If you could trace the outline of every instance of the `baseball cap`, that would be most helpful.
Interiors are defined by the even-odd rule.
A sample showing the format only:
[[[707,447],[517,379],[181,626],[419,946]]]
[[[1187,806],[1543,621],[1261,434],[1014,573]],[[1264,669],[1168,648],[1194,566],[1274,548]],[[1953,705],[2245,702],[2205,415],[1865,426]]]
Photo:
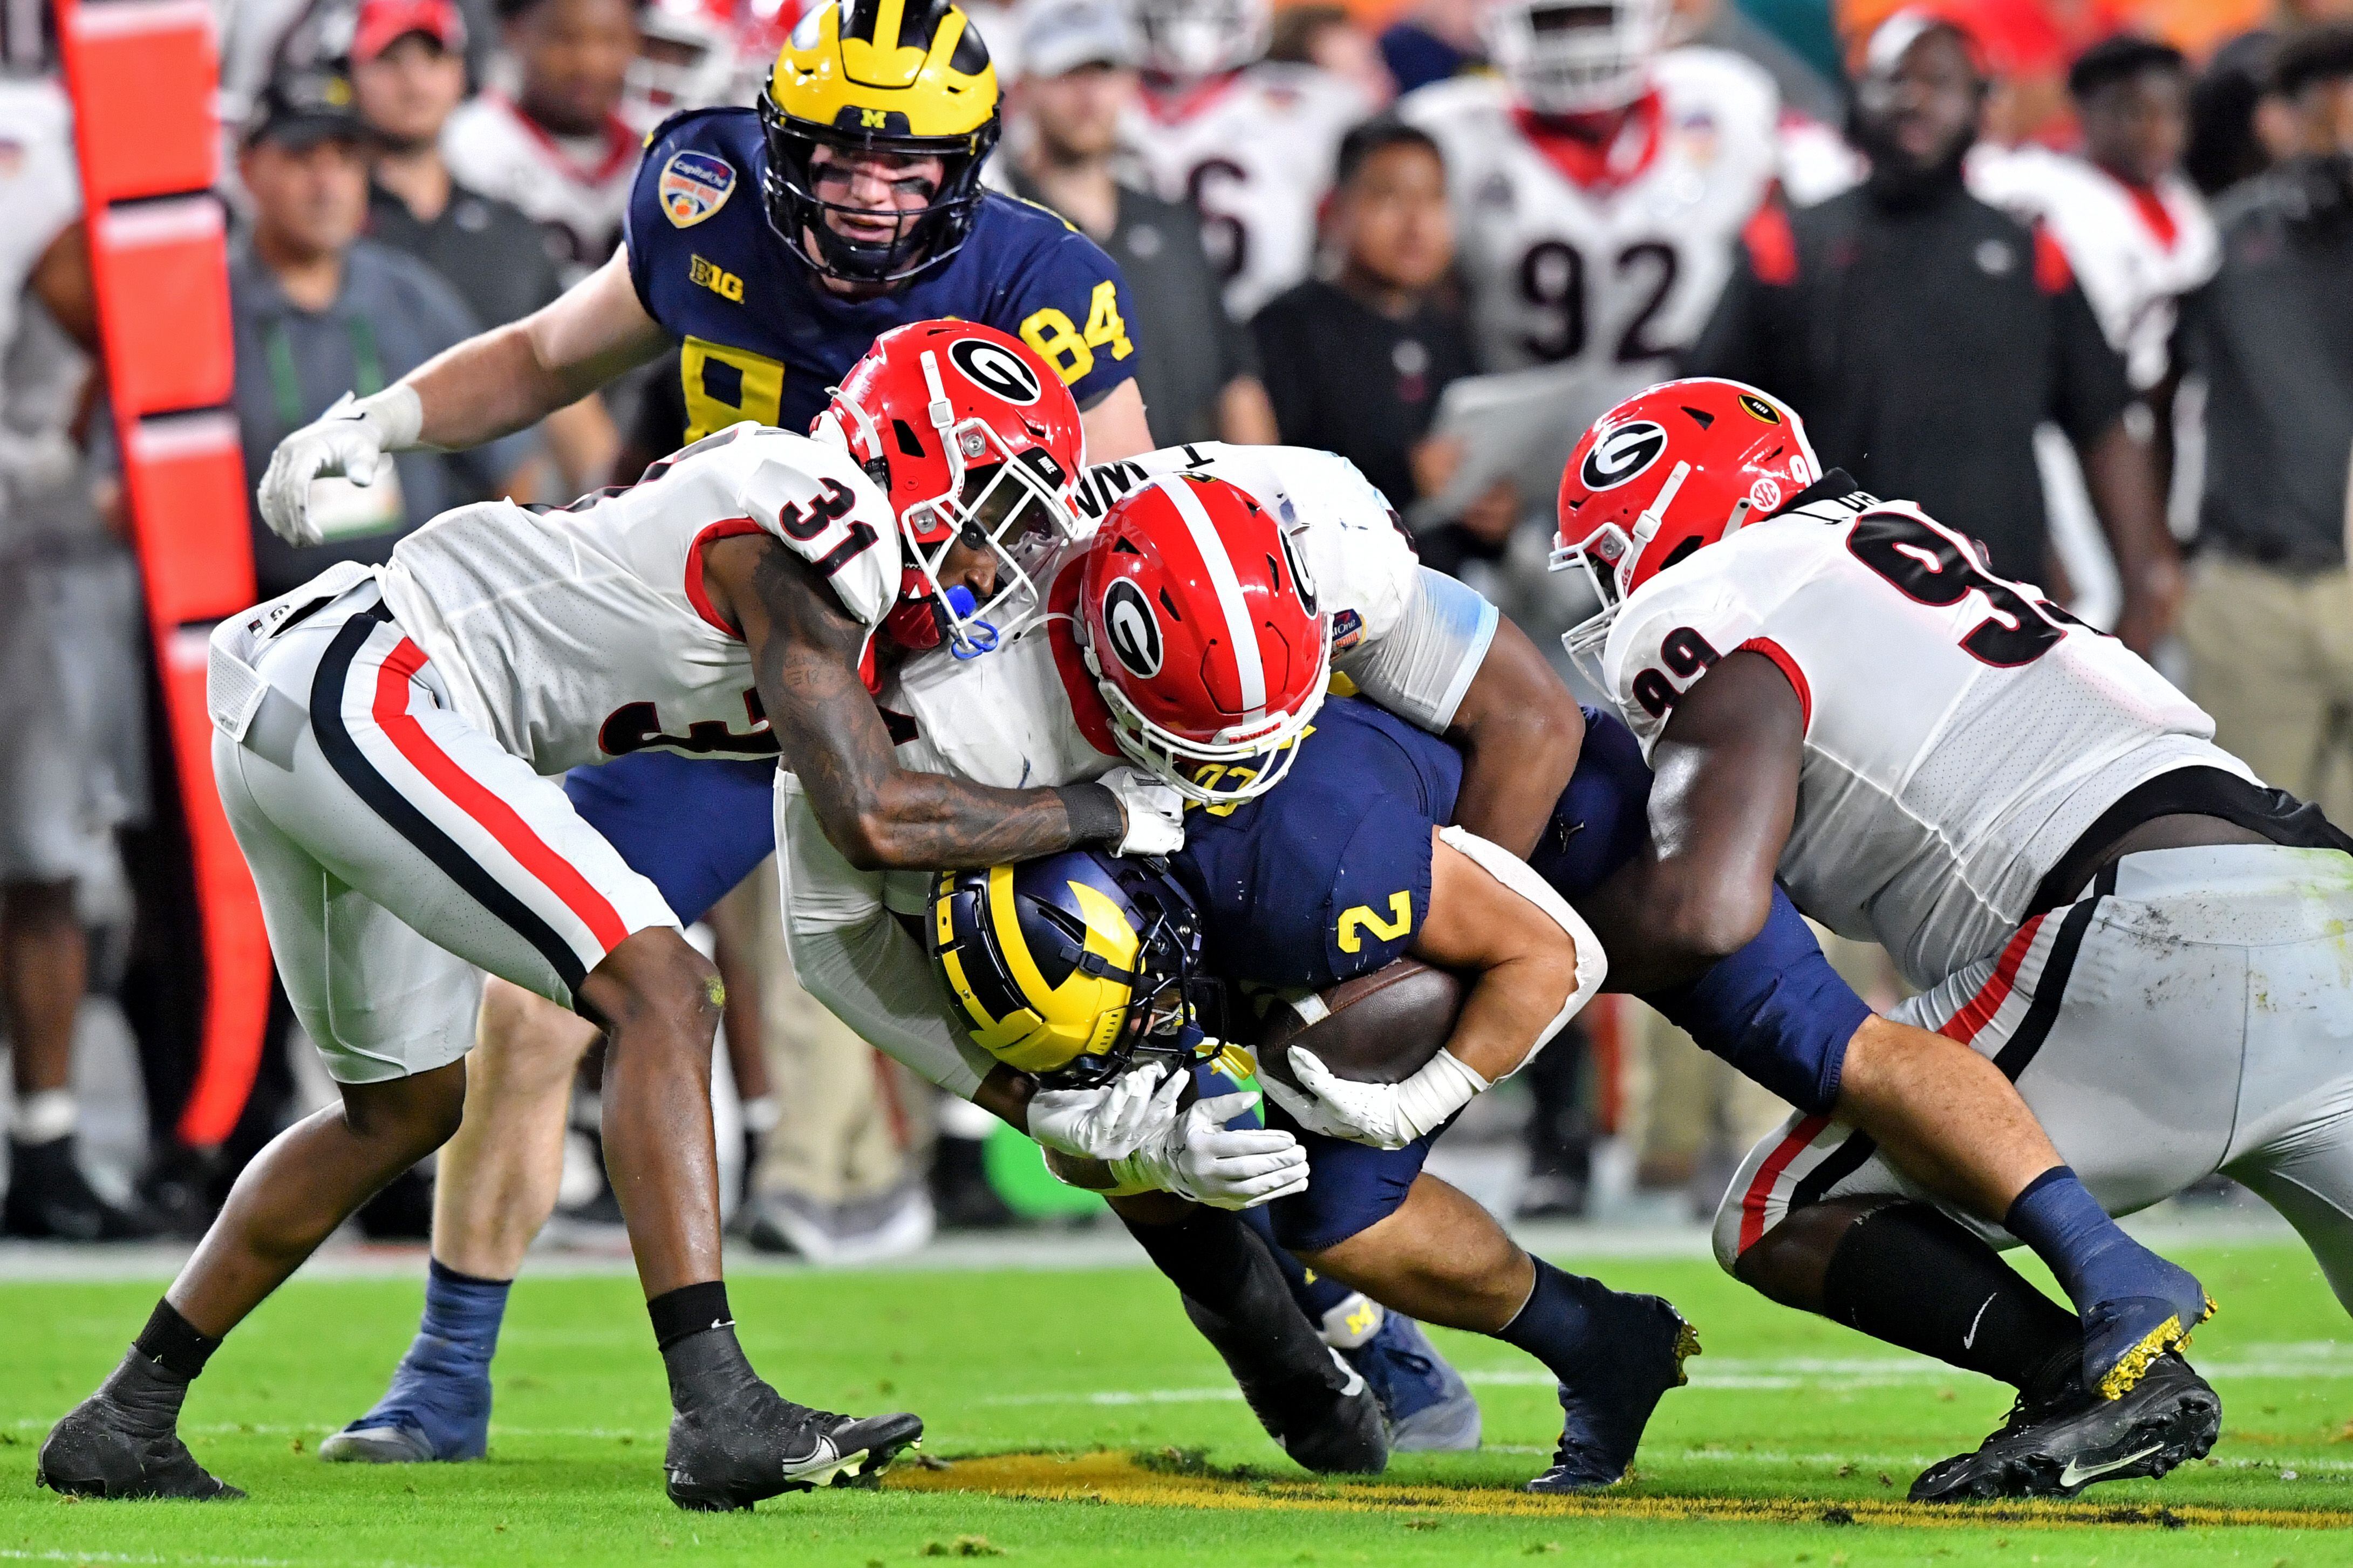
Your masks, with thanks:
[[[257,96],[246,123],[242,144],[251,147],[266,141],[305,149],[329,140],[359,141],[364,132],[355,110],[349,79],[338,72],[311,70],[274,78]]]
[[[1125,9],[1113,0],[1039,0],[1022,21],[1018,56],[1024,76],[1057,77],[1091,64],[1133,67],[1142,62],[1142,41]]]
[[[356,16],[351,54],[353,63],[364,64],[372,61],[400,38],[415,32],[431,38],[445,51],[462,51],[468,39],[462,15],[455,0],[363,0]]]

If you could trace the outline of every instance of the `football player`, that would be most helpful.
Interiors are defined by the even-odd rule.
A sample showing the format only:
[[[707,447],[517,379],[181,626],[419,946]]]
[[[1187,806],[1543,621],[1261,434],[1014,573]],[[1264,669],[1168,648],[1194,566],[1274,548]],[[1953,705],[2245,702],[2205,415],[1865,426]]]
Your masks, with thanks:
[[[1575,756],[1581,718],[1537,650],[1471,589],[1419,567],[1384,499],[1350,465],[1325,453],[1205,444],[1103,465],[1081,481],[1075,510],[1091,521],[1155,474],[1191,472],[1236,479],[1281,516],[1322,584],[1327,617],[1315,646],[1376,700],[1462,742],[1470,757],[1461,813],[1514,848],[1532,848]],[[565,1076],[577,1047],[533,1058],[560,1064],[538,1095],[503,1072],[477,1097],[463,1141],[469,1158],[441,1162],[435,1268],[424,1327],[384,1402],[328,1443],[342,1458],[456,1459],[482,1453],[491,1395],[488,1374],[509,1279],[554,1201]],[[1398,1447],[1475,1446],[1476,1402],[1411,1324],[1261,1251],[1247,1284],[1257,1304],[1245,1310],[1222,1295],[1240,1328],[1222,1335],[1289,1452],[1313,1468],[1379,1468],[1385,1411]],[[772,842],[781,850],[787,936],[799,981],[860,1034],[942,1087],[1074,1153],[1082,1151],[1030,1112],[1035,1084],[995,1061],[947,1023],[916,940],[889,917],[881,873],[852,864],[824,829],[801,781],[779,776]],[[1044,590],[1065,600],[1064,614],[1005,634],[986,658],[952,646],[913,661],[884,685],[881,700],[903,764],[969,779],[1065,784],[1100,776],[1126,761],[1069,630],[1078,576],[1069,572]],[[1187,1143],[1182,1128],[1159,1128],[1150,1156],[1182,1191],[1234,1206],[1262,1199],[1293,1177],[1288,1143],[1215,1152]],[[1146,1246],[1164,1261],[1207,1244],[1249,1246],[1221,1215]],[[896,906],[910,920],[922,912],[928,878],[902,879]],[[1227,788],[1248,788],[1251,773],[1243,759],[1228,759]],[[1290,706],[1298,710],[1321,677],[1303,668]],[[465,1279],[461,1260],[488,1255],[491,1280]],[[901,416],[921,425],[923,393],[918,386]],[[671,803],[649,798],[644,812],[670,816]]]
[[[628,0],[508,0],[498,7],[505,40],[520,69],[515,93],[486,89],[458,108],[445,125],[440,148],[459,183],[518,205],[545,229],[567,284],[585,275],[609,256],[621,230],[644,147],[642,130],[623,117],[625,78],[640,49],[636,8]]]
[[[1501,0],[1487,20],[1499,76],[1471,76],[1431,85],[1403,99],[1398,112],[1433,135],[1443,152],[1477,348],[1490,371],[1552,364],[1573,369],[1577,395],[1596,410],[1672,373],[1671,358],[1696,336],[1729,274],[1733,241],[1772,186],[1778,163],[1778,91],[1762,68],[1728,53],[1700,47],[1662,48],[1667,0]]]
[[[1415,568],[1376,499],[1354,523],[1332,504],[1352,469],[1316,479],[1309,455],[1211,447],[1179,450],[1157,475],[1138,462],[1097,471],[1098,481],[1137,486],[1090,540],[1082,571],[1063,570],[1048,591],[1054,615],[998,658],[958,669],[935,657],[912,664],[885,701],[911,715],[908,758],[995,781],[1080,776],[1122,754],[1174,783],[1215,816],[1276,786],[1315,712],[1324,677],[1301,652],[1314,641],[1281,605],[1284,563],[1350,646],[1335,661],[1356,686],[1425,730],[1464,735],[1464,713],[1475,708],[1491,723],[1501,690],[1542,727],[1584,727],[1556,717],[1567,695],[1548,673],[1517,679],[1519,633],[1500,626],[1484,655],[1430,610],[1455,596],[1493,615],[1468,589]],[[1902,1152],[1905,1167],[1980,1214],[1998,1215],[2021,1188],[2059,1161],[2000,1074],[1957,1044],[1874,1023],[1850,993],[1819,1014],[1798,1007],[1810,989],[1772,981],[1734,994],[1773,1026],[1722,1030],[1719,1052],[1791,1101],[1864,1125]],[[961,1035],[939,1036],[923,987],[904,974],[904,945],[883,909],[921,919],[924,889],[904,879],[859,878],[829,850],[782,779],[778,796],[788,942],[809,987],[860,1030],[951,1083],[946,1052],[976,1053]],[[1474,737],[1453,818],[1516,854],[1541,857],[1554,838],[1563,770],[1520,768],[1506,789],[1482,780],[1500,753]],[[2161,1266],[2108,1225],[2040,1238],[2055,1268],[2094,1279],[2086,1304],[2098,1305]],[[1187,1252],[1229,1259],[1228,1289],[1240,1289],[1247,1257],[1125,1210],[1122,1219],[1186,1291],[1217,1289],[1217,1270],[1187,1271]],[[1233,506],[1234,480],[1272,462],[1282,479],[1240,487],[1284,523],[1285,546],[1263,536],[1264,515]],[[1004,1092],[1020,1078],[979,1058],[965,1070],[976,1099]],[[2211,1397],[2199,1385],[2166,1384],[2142,1396],[2143,1410]],[[2094,1246],[2146,1259],[2141,1272],[2082,1260]],[[1687,932],[1647,934],[1662,952],[1694,952]],[[1264,635],[1229,623],[1238,604],[1263,620]],[[1413,586],[1382,589],[1385,559]]]
[[[379,472],[385,453],[421,444],[461,447],[528,425],[677,345],[690,439],[745,420],[805,431],[853,365],[890,327],[937,317],[979,321],[1019,337],[1045,358],[1080,402],[1088,451],[1100,461],[1149,448],[1123,283],[1103,252],[1048,213],[977,189],[975,174],[998,132],[997,81],[982,40],[946,0],[835,0],[801,18],[754,109],[718,108],[681,113],[655,135],[630,192],[621,250],[541,313],[469,341],[382,393],[343,405],[281,443],[259,488],[262,515],[290,542],[316,542],[308,500],[314,476]],[[501,1226],[496,1194],[535,1189],[538,1142],[460,1136],[440,1160],[440,1191],[481,1194],[487,1213],[443,1214],[412,1387],[405,1373],[385,1402],[322,1447],[325,1457],[454,1458],[481,1451],[488,1415],[487,1364],[505,1293],[537,1221]],[[565,784],[582,816],[691,923],[774,852],[769,798],[773,743],[744,751],[723,740],[693,759],[645,750],[575,773]],[[502,1097],[530,1096],[536,1120],[560,1121],[573,1068],[596,1039],[592,1025],[493,977],[485,989],[483,1026]]]
[[[1123,131],[1122,144],[1149,186],[1166,200],[1191,202],[1202,215],[1204,244],[1225,282],[1228,310],[1245,321],[1270,299],[1308,276],[1315,256],[1319,205],[1332,184],[1340,138],[1377,107],[1352,81],[1314,67],[1263,59],[1271,37],[1272,0],[1140,0],[1135,10],[1145,43],[1145,93]]]
[[[221,623],[213,638],[208,691],[222,802],[259,889],[278,969],[343,1098],[280,1135],[245,1172],[222,1215],[111,1378],[54,1428],[40,1451],[39,1479],[74,1496],[208,1498],[239,1495],[201,1468],[174,1432],[185,1390],[224,1337],[374,1191],[448,1139],[462,1115],[477,967],[607,1027],[605,1141],[676,1406],[666,1459],[669,1496],[681,1507],[716,1509],[875,1473],[923,1429],[912,1414],[858,1419],[786,1403],[755,1375],[734,1340],[722,1273],[709,1072],[722,989],[658,890],[582,819],[551,774],[651,746],[703,755],[764,752],[794,771],[840,852],[865,867],[966,865],[1089,843],[1165,851],[1182,838],[1172,793],[1134,776],[1061,788],[1002,791],[902,769],[861,674],[880,637],[911,625],[965,640],[1037,609],[1028,561],[1068,534],[1082,442],[1077,405],[1049,368],[1012,338],[970,323],[922,323],[892,332],[836,399],[815,439],[741,422],[658,464],[638,484],[549,513],[496,501],[453,510],[403,542],[384,568],[342,563],[291,595]],[[1071,1142],[1134,1146],[1115,1093],[1110,1137]]]
[[[1801,908],[1839,932],[1879,941],[1919,994],[1896,1016],[1967,1046],[2016,1087],[2065,1158],[1965,1214],[1890,1169],[1879,1141],[1841,1112],[1802,1114],[1752,1152],[1715,1222],[1719,1261],[1767,1296],[2010,1383],[2021,1392],[2009,1421],[1980,1449],[1931,1468],[1912,1489],[1919,1500],[2073,1492],[2093,1479],[2160,1474],[2203,1442],[2179,1349],[2212,1307],[2192,1277],[2127,1242],[2111,1222],[2221,1168],[2264,1195],[2306,1236],[2340,1296],[2353,1301],[2353,1089],[2344,1066],[2353,840],[2211,744],[2212,721],[2116,640],[2077,623],[2033,587],[1993,576],[1979,546],[1903,501],[1882,501],[1816,464],[1797,416],[1769,396],[1727,382],[1686,380],[1616,408],[1583,439],[1562,482],[1559,561],[1589,573],[1604,608],[1571,635],[1658,771],[1650,807],[1660,847],[1629,877],[1620,910],[1633,933],[1681,934],[1685,951],[1729,952],[1749,939],[1778,881]],[[1989,1249],[2015,1237],[2044,1257],[2078,1310],[2071,1315],[2029,1287]]]

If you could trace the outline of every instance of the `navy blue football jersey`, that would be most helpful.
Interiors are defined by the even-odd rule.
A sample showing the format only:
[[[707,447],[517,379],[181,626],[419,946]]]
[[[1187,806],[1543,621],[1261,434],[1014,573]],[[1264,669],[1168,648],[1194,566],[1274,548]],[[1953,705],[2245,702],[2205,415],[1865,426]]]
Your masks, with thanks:
[[[688,442],[744,419],[804,432],[840,380],[882,331],[905,323],[950,317],[982,322],[1022,338],[1060,372],[1083,410],[1133,376],[1136,352],[1128,331],[1130,296],[1115,263],[1092,241],[1049,210],[995,193],[983,196],[965,242],[950,259],[878,298],[851,300],[829,293],[814,269],[790,255],[767,221],[760,194],[767,157],[755,111],[743,107],[691,110],[667,121],[650,137],[623,223],[631,280],[647,312],[680,342]]]
[[[1461,758],[1451,745],[1360,699],[1334,698],[1323,706],[1283,783],[1252,802],[1187,816],[1187,841],[1171,866],[1205,912],[1210,968],[1225,979],[1269,986],[1321,988],[1380,968],[1407,953],[1428,910],[1434,828],[1451,820],[1461,784]],[[1615,719],[1588,708],[1588,735],[1575,773],[1530,863],[1572,901],[1593,889],[1646,842],[1650,774],[1632,733]]]

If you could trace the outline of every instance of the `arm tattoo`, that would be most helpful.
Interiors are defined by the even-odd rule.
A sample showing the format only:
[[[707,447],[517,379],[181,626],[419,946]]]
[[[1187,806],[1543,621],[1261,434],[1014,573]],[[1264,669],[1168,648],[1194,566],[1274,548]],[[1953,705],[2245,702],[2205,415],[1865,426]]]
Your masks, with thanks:
[[[798,775],[828,837],[851,858],[896,868],[943,869],[984,867],[1058,852],[1082,842],[1062,800],[1053,790],[1000,790],[898,767],[887,729],[858,671],[867,635],[839,606],[806,562],[778,543],[766,543],[751,575],[756,612],[744,617],[758,691],[780,747],[782,765]]]

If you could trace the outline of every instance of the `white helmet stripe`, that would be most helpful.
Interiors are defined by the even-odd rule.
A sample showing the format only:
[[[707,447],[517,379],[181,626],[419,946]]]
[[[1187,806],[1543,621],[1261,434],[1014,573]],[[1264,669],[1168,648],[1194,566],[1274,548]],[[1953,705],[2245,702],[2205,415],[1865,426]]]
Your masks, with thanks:
[[[1184,479],[1165,474],[1155,480],[1155,486],[1169,496],[1187,525],[1218,595],[1237,663],[1244,719],[1256,718],[1266,705],[1265,679],[1260,649],[1239,579],[1226,550],[1205,509]]]

